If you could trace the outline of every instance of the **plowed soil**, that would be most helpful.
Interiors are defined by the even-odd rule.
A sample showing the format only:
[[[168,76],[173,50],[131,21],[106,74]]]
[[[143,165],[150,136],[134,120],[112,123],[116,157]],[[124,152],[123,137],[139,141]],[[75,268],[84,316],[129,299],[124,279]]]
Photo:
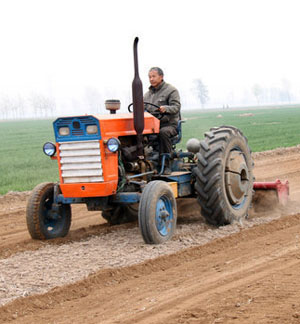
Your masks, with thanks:
[[[207,225],[201,217],[197,204],[192,200],[179,201],[179,218],[176,234],[171,241],[159,246],[144,245],[136,223],[109,227],[99,212],[88,212],[84,206],[72,206],[73,219],[70,233],[66,238],[49,241],[33,241],[27,231],[25,217],[26,202],[29,193],[10,193],[0,198],[0,323],[195,323],[300,323],[300,215],[300,147],[295,147],[254,154],[256,181],[290,180],[290,201],[284,208],[276,203],[274,192],[256,194],[250,216],[242,223],[216,228]]]

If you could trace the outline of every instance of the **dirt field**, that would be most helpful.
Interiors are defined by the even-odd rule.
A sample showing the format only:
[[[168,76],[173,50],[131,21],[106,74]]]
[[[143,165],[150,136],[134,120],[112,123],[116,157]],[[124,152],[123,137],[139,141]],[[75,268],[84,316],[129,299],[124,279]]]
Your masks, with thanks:
[[[10,193],[0,198],[0,323],[27,323],[218,323],[300,323],[300,283],[298,276],[300,269],[300,147],[254,154],[256,181],[288,179],[290,183],[290,204],[283,208],[272,203],[255,205],[247,221],[216,229],[206,224],[201,217],[196,204],[192,200],[179,202],[179,213],[178,228],[174,239],[166,244],[158,246],[144,245],[136,223],[109,227],[98,212],[87,212],[84,206],[73,206],[73,221],[70,233],[66,238],[47,242],[30,240],[25,223],[25,205],[29,193]]]

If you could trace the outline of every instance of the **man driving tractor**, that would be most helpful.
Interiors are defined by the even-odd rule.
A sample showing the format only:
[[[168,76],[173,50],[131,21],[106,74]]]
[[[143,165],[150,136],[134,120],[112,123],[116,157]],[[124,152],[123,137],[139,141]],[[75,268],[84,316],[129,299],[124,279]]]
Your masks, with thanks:
[[[171,137],[177,135],[177,129],[178,120],[180,120],[180,108],[181,108],[179,92],[175,87],[169,84],[164,81],[164,74],[161,68],[157,67],[152,67],[149,71],[149,80],[151,85],[148,92],[144,95],[144,99],[146,110],[153,114],[158,109],[162,116],[160,119],[159,146],[159,153],[172,153],[172,146]],[[171,170],[168,164],[168,160],[166,160],[166,164],[164,174],[170,174]],[[146,103],[154,104],[160,108],[156,108]]]

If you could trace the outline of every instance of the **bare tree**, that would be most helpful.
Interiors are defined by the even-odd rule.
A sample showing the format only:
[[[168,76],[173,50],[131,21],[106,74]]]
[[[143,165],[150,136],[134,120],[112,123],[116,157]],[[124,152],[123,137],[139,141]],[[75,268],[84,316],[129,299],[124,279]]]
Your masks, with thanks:
[[[46,96],[42,94],[35,93],[31,95],[30,101],[34,111],[35,117],[46,117],[53,116],[55,111],[56,105],[54,98]]]
[[[206,103],[207,103],[209,99],[207,86],[203,83],[201,79],[196,79],[192,82],[194,83],[194,87],[193,89],[195,93],[201,104],[202,109]]]
[[[20,95],[19,94],[16,98],[16,104],[18,113],[18,117],[21,118],[25,116],[26,110],[26,106],[24,98]]]
[[[0,112],[3,119],[13,118],[14,119],[20,118],[24,117],[25,111],[25,103],[24,98],[19,95],[15,97],[14,97],[6,95],[1,98],[0,103]]]
[[[11,113],[11,102],[10,98],[6,95],[2,97],[0,103],[0,108],[1,114],[3,119],[8,119],[10,117]]]
[[[263,88],[258,84],[254,84],[252,88],[252,92],[255,97],[257,101],[257,104],[260,105],[261,100],[263,93]]]

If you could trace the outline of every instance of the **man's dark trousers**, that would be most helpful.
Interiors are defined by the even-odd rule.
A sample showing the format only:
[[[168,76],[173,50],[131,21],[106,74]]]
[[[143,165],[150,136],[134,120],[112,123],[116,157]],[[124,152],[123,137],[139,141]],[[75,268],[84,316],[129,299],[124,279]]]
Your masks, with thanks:
[[[177,135],[177,132],[175,127],[173,126],[165,126],[161,128],[159,134],[159,152],[160,154],[165,153],[171,153],[172,151],[172,146],[171,137]]]

